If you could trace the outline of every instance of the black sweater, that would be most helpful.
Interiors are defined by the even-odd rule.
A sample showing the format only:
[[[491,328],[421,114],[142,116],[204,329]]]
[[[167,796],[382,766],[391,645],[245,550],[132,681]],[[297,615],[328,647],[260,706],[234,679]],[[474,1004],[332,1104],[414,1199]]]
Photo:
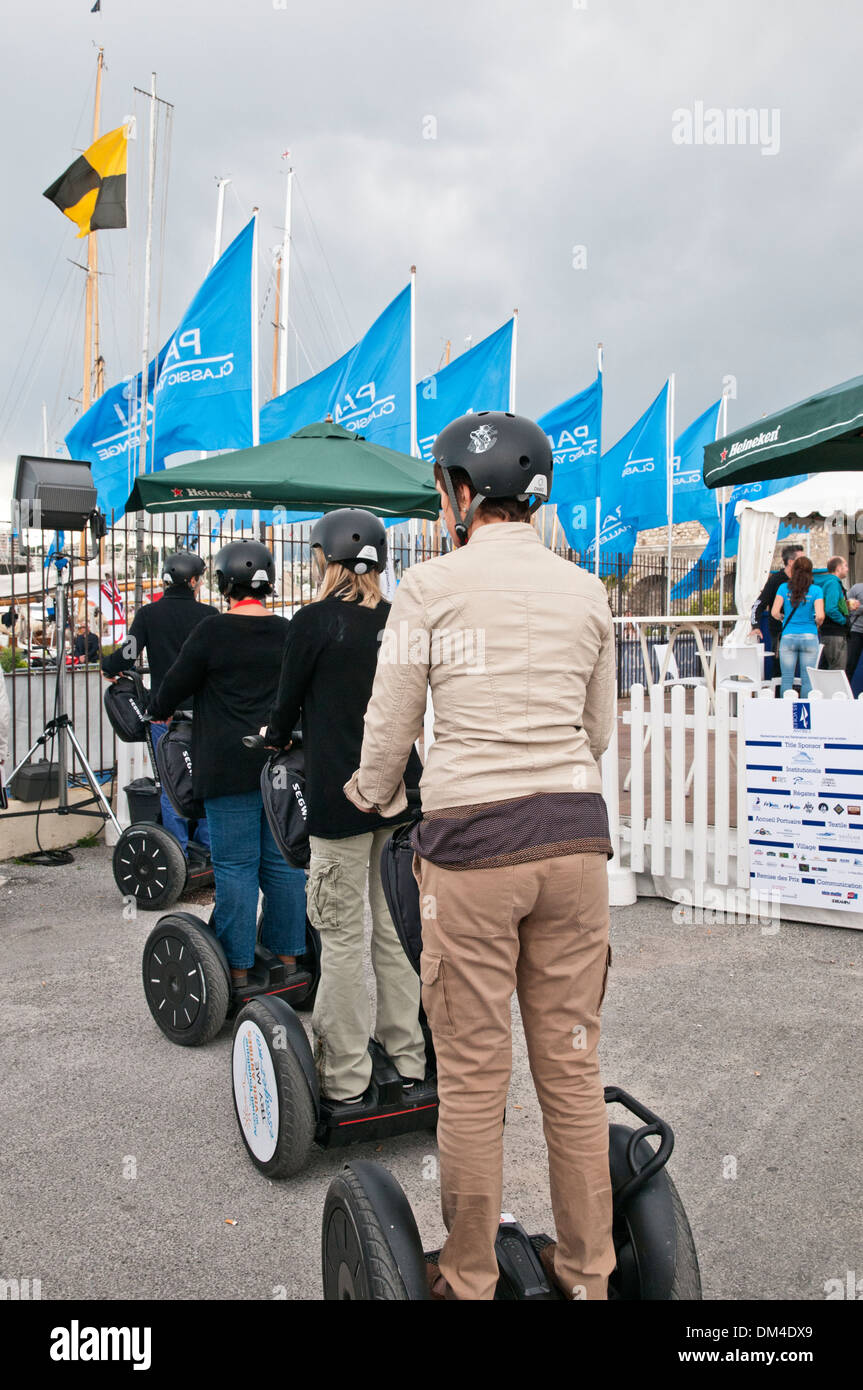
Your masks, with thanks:
[[[102,668],[106,675],[115,677],[134,666],[138,658],[145,649],[150,672],[151,691],[155,693],[180,651],[188,635],[208,616],[219,611],[212,606],[198,602],[192,590],[184,586],[166,588],[161,600],[143,605],[136,614],[127,635],[114,652],[103,659]]]
[[[241,741],[246,734],[256,734],[265,725],[277,690],[283,650],[290,625],[286,619],[271,614],[264,617],[214,612],[193,630],[150,703],[150,713],[163,720],[195,696],[192,739],[193,791],[199,799],[239,794],[259,789],[261,769],[268,755],[262,750],[248,750]]]
[[[346,798],[343,788],[359,765],[364,729],[364,715],[371,695],[380,645],[379,636],[389,616],[390,604],[383,600],[373,609],[332,597],[303,607],[290,621],[276,703],[270,717],[269,739],[278,746],[286,745],[302,714],[302,723],[309,834],[329,839],[346,838],[398,823],[404,816],[388,819],[361,811]],[[416,788],[423,768],[414,749],[405,770],[405,785]]]

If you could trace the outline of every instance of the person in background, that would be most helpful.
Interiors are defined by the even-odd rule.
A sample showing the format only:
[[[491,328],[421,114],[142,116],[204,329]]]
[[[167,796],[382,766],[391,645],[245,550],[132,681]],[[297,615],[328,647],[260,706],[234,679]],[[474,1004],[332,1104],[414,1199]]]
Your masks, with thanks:
[[[772,616],[773,604],[780,585],[790,578],[791,568],[797,555],[805,552],[801,544],[791,544],[784,547],[781,553],[782,568],[770,574],[752,611],[751,620],[752,624],[751,635],[761,639],[765,647],[765,678],[770,679],[778,673],[777,653],[781,629],[781,624],[775,622]]]
[[[365,714],[374,681],[382,634],[392,607],[381,595],[380,577],[387,563],[387,531],[381,519],[360,508],[343,508],[328,513],[311,529],[310,546],[320,585],[314,601],[299,610],[290,622],[277,697],[266,736],[268,744],[286,746],[301,715],[311,856],[308,887],[308,914],[321,936],[321,979],[314,1008],[313,1027],[321,1089],[326,1098],[351,1104],[360,1102],[371,1079],[372,1063],[368,1048],[371,1019],[364,967],[364,895],[367,890],[372,920],[371,956],[376,985],[376,1017],[374,1035],[408,1085],[425,1077],[425,1046],[419,1018],[420,985],[400,943],[384,897],[379,864],[385,842],[406,816],[368,815],[347,800],[342,787],[359,763]],[[412,746],[400,770],[410,787],[418,786],[422,768]]]
[[[73,656],[76,661],[83,659],[87,662],[99,662],[101,651],[99,639],[95,632],[90,631],[88,624],[85,619],[84,624],[77,633],[74,641]]]
[[[848,592],[848,602],[850,613],[850,625],[846,661],[846,674],[850,682],[854,680],[858,665],[863,654],[863,583],[855,583]]]
[[[150,670],[151,704],[162,681],[178,656],[187,637],[208,617],[218,612],[214,606],[198,602],[198,590],[206,567],[201,557],[189,551],[180,551],[166,557],[162,576],[164,591],[160,600],[142,606],[135,615],[126,637],[114,652],[102,660],[102,674],[110,680],[133,668],[145,652]],[[161,823],[178,841],[186,854],[192,826],[177,813],[166,794],[161,792]],[[209,849],[209,835],[206,820],[202,818],[194,828],[192,839]],[[155,750],[168,728],[167,721],[151,723],[151,732]]]
[[[849,608],[843,582],[848,573],[848,562],[843,556],[832,556],[825,569],[814,571],[813,580],[823,592],[825,615],[819,634],[823,649],[819,665],[822,670],[844,670],[847,662],[847,654],[849,623]]]
[[[213,562],[219,592],[229,600],[228,613],[211,612],[193,629],[150,701],[150,714],[163,720],[194,697],[191,750],[193,794],[205,803],[215,883],[215,905],[212,924],[227,954],[234,988],[242,988],[254,963],[259,887],[264,898],[260,940],[294,972],[305,947],[305,873],[286,864],[269,829],[260,787],[261,772],[268,753],[244,746],[243,738],[261,730],[276,696],[289,621],[269,611],[263,602],[275,585],[275,563],[269,550],[258,541],[244,540],[225,545]]]
[[[813,568],[810,558],[799,553],[792,566],[790,578],[779,586],[771,611],[774,621],[780,624],[779,657],[781,676],[780,696],[792,689],[795,675],[799,675],[801,683],[800,697],[805,700],[811,689],[811,682],[807,668],[814,668],[817,664],[819,641],[819,629],[824,620],[824,599],[820,587],[813,582]]]

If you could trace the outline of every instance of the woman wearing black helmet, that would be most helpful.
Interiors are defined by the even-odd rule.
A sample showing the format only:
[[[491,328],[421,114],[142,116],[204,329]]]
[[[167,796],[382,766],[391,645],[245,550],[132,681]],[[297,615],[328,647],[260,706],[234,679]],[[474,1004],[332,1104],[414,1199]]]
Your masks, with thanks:
[[[216,896],[213,924],[227,953],[235,986],[242,986],[254,961],[258,889],[265,895],[261,942],[292,967],[305,946],[305,875],[284,862],[269,830],[260,791],[260,776],[266,753],[246,748],[241,740],[264,724],[278,686],[282,652],[289,627],[287,620],[268,611],[262,600],[273,591],[276,565],[264,545],[252,540],[229,543],[217,555],[214,568],[220,593],[229,600],[228,613],[213,613],[192,632],[160,686],[149,713],[164,718],[194,695],[195,715],[192,727],[193,791],[205,804],[210,832]]]
[[[372,961],[377,983],[376,1038],[407,1080],[423,1079],[426,1053],[419,1023],[419,983],[399,943],[383,895],[379,866],[383,843],[403,817],[370,816],[349,803],[341,789],[359,759],[365,710],[374,680],[380,637],[391,608],[381,595],[379,576],[386,566],[386,531],[380,519],[362,509],[346,508],[328,513],[312,528],[311,547],[321,582],[315,601],[299,611],[290,623],[277,699],[267,733],[267,742],[285,747],[302,713],[311,858],[308,888],[308,917],[321,932],[322,972],[313,1018],[321,1090],[330,1100],[359,1101],[371,1078],[369,1002],[364,972],[364,893],[367,884],[372,918]],[[404,772],[407,785],[417,787],[422,767],[413,749]]]

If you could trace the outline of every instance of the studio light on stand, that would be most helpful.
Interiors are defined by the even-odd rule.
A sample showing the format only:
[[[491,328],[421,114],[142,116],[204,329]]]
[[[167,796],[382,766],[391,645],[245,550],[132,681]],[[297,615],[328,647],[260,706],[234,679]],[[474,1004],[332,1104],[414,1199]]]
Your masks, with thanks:
[[[11,774],[10,783],[38,749],[56,740],[59,784],[57,815],[88,815],[111,821],[119,834],[121,828],[78,739],[66,708],[66,675],[65,642],[67,614],[67,589],[72,576],[72,557],[64,548],[66,531],[79,533],[88,529],[91,537],[85,554],[88,562],[98,554],[100,540],[106,533],[106,522],[97,507],[97,495],[89,462],[22,455],[18,457],[12,503],[13,526],[20,532],[29,527],[55,531],[54,548],[47,562],[56,570],[55,615],[57,638],[57,667],[53,716]],[[93,795],[70,810],[68,795],[68,742],[72,750],[72,764],[76,754]],[[6,812],[10,816],[39,815],[42,803],[36,812]]]

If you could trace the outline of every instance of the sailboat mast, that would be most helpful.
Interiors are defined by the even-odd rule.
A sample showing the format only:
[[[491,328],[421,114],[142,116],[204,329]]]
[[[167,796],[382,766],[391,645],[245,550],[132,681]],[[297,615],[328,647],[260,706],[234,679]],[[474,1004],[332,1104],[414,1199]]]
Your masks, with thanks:
[[[278,390],[274,387],[273,396],[284,394],[287,389],[288,365],[288,323],[290,291],[290,271],[292,224],[292,195],[294,172],[292,167],[287,170],[287,180],[285,214],[282,249],[280,259],[280,278],[277,284],[277,306],[276,319],[278,326],[279,349],[278,354]]]
[[[85,299],[85,332],[82,404],[84,413],[89,409],[93,398],[94,364],[97,384],[96,397],[102,394],[103,377],[99,367],[100,357],[98,295],[98,253],[96,232],[89,232],[87,239],[87,275]],[[92,139],[93,144],[99,137],[102,74],[104,65],[104,50],[100,47],[98,51]]]

